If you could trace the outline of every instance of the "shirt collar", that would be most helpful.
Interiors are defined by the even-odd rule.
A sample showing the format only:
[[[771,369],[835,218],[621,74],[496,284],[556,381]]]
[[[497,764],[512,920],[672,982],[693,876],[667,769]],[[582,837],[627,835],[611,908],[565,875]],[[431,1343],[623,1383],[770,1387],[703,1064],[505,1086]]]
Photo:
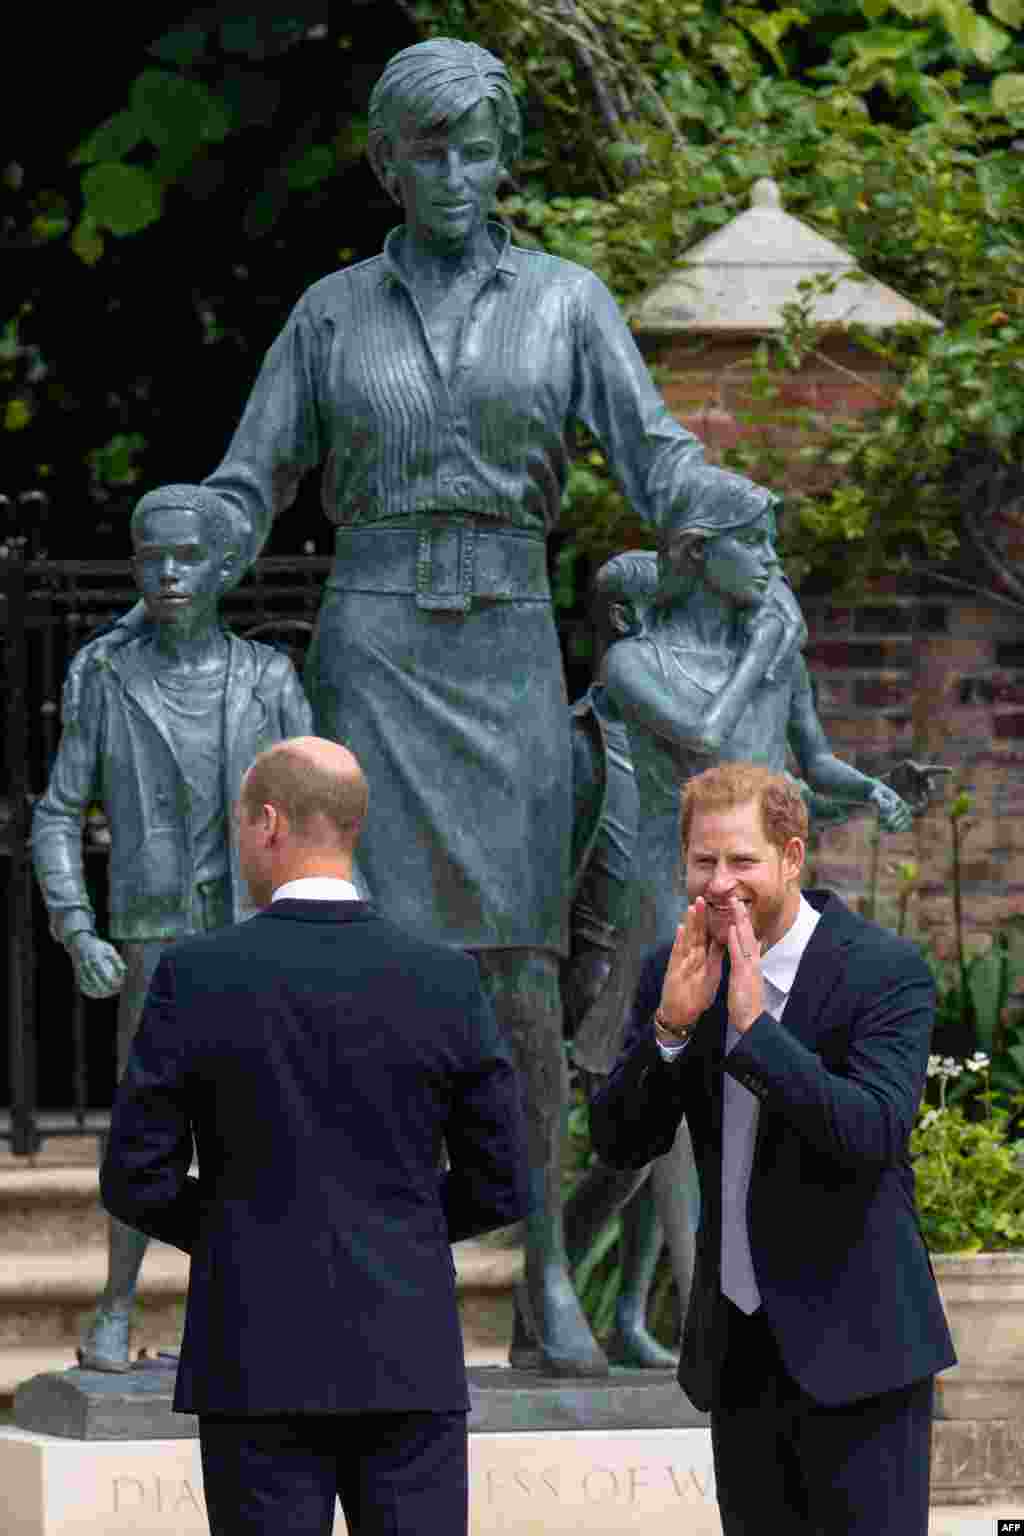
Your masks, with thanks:
[[[821,915],[801,896],[796,916],[788,931],[762,955],[762,974],[775,990],[784,995],[790,992],[802,957]]]
[[[328,901],[361,900],[357,890],[351,882],[331,877],[304,877],[287,882],[273,891],[271,899],[272,903],[282,899],[292,899]]]
[[[407,281],[396,258],[396,251],[407,226],[402,224],[392,229],[386,237],[382,254],[384,265],[381,283],[385,285],[397,283],[406,288]],[[511,235],[508,229],[496,221],[491,220],[486,224],[497,251],[495,271],[509,277],[515,277],[519,274],[510,254]]]

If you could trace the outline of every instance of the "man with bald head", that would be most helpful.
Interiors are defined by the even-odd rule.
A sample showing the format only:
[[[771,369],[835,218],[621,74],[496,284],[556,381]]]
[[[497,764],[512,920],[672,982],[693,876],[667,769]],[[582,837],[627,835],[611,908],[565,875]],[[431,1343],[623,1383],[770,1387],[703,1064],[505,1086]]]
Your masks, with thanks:
[[[211,1536],[329,1536],[339,1497],[351,1536],[381,1536],[399,1530],[467,1530],[467,1392],[450,1244],[524,1216],[527,1184],[516,1073],[469,955],[407,934],[360,899],[352,879],[355,849],[368,804],[368,786],[355,756],[332,740],[300,736],[257,756],[243,779],[235,814],[240,867],[258,913],[245,922],[172,945],[161,957],[115,1106],[100,1191],[112,1214],[192,1255],[190,1284],[174,1409],[197,1414]],[[188,1174],[195,1148],[199,1177]]]

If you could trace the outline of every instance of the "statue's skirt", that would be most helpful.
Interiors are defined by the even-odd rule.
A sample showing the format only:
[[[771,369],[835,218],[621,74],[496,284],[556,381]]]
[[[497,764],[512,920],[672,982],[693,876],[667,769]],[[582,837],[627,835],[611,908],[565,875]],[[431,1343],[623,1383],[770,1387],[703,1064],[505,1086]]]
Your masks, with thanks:
[[[381,913],[408,928],[463,948],[539,947],[565,954],[572,802],[569,720],[561,655],[549,597],[472,595],[463,606],[435,606],[414,591],[382,591],[372,572],[365,581],[379,590],[360,591],[358,550],[369,542],[363,537],[328,582],[306,666],[306,684],[320,733],[344,743],[357,755],[369,782],[369,814],[358,852],[362,872]]]

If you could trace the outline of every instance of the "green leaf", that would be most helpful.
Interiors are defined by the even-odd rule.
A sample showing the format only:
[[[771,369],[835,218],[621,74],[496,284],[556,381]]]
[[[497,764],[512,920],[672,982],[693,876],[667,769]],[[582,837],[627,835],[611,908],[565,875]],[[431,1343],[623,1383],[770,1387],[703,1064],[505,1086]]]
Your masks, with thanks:
[[[1010,34],[981,15],[973,17],[969,30],[970,50],[981,63],[991,65],[1010,44],[1012,39]]]
[[[647,153],[646,144],[619,140],[607,145],[605,152],[608,159],[614,163],[621,163],[630,159],[642,159]]]
[[[312,189],[319,185],[333,174],[336,164],[335,155],[331,147],[326,145],[314,145],[309,147],[285,169],[285,178],[289,189],[299,191]]]
[[[1000,112],[1008,114],[1024,109],[1024,73],[1004,73],[996,77],[991,87],[993,104]]]
[[[889,0],[861,0],[861,9],[867,20],[876,21],[890,9]]]
[[[928,41],[929,34],[922,30],[876,27],[865,33],[851,35],[849,40],[860,64],[872,65],[883,62],[899,61],[908,57],[920,46]]]
[[[309,21],[283,16],[264,19],[250,17],[222,22],[220,29],[221,44],[226,52],[245,55],[251,59],[258,60],[284,51],[303,38],[308,30]]]
[[[162,209],[162,192],[159,186],[147,172],[137,167],[116,163],[105,163],[90,168],[83,177],[82,188],[87,215],[93,222],[119,236],[132,235],[159,219]]]
[[[102,256],[105,244],[103,235],[95,221],[89,214],[84,213],[71,236],[71,249],[86,266],[94,266]]]
[[[4,430],[8,432],[18,432],[27,427],[32,418],[33,412],[30,403],[22,397],[16,396],[7,402],[4,415]]]
[[[785,60],[778,44],[793,25],[806,25],[808,20],[806,14],[796,8],[789,8],[773,13],[764,13],[746,6],[733,6],[730,10],[730,20],[752,35],[770,56],[780,74],[784,75],[788,72]]]
[[[178,142],[193,144],[221,142],[231,130],[232,120],[226,103],[199,82],[163,71],[146,70],[134,81],[131,92],[131,107],[141,126],[143,134],[160,149]]]
[[[198,25],[187,25],[164,34],[148,48],[148,53],[164,62],[173,64],[182,69],[188,69],[204,50],[206,37],[204,29]]]
[[[135,113],[129,110],[122,110],[109,118],[96,129],[71,157],[71,164],[86,164],[102,161],[121,160],[134,149],[143,137],[143,128]]]
[[[1011,28],[1024,28],[1024,0],[989,0],[989,10],[996,19]]]

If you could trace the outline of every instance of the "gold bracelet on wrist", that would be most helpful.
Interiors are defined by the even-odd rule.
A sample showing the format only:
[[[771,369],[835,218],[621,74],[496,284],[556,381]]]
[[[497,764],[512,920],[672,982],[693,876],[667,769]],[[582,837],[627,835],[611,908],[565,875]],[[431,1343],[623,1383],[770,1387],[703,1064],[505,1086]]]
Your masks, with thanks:
[[[690,1037],[695,1027],[692,1023],[679,1030],[670,1025],[664,1018],[659,1004],[654,1013],[654,1020],[655,1026],[666,1034],[672,1037],[673,1041],[679,1044],[685,1043]]]

